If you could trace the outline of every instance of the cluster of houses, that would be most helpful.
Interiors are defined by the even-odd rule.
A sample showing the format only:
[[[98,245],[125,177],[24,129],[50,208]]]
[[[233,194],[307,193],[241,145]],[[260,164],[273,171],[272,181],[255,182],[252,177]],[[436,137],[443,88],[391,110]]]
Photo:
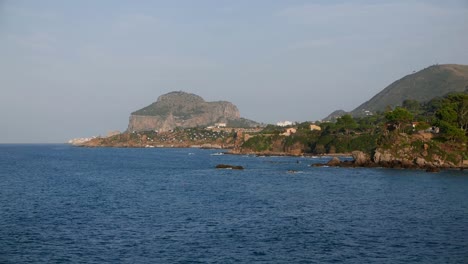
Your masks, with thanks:
[[[227,123],[216,123],[212,126],[208,126],[207,129],[210,130],[217,128],[225,128],[227,127]]]
[[[289,127],[285,129],[285,131],[280,135],[287,136],[291,136],[291,135],[296,133],[297,131],[297,129],[293,127]],[[284,121],[282,122],[278,122],[277,125],[281,127],[290,126],[293,124],[291,121]],[[321,131],[321,127],[317,125],[314,124],[310,124],[310,130],[313,131]],[[288,124],[289,125],[284,125],[284,124]]]

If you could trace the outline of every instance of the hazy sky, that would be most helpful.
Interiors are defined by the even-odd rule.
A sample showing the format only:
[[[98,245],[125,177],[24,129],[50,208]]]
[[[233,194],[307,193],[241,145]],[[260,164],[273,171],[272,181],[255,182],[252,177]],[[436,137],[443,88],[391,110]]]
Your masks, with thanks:
[[[111,130],[126,130],[130,113],[155,101],[159,95],[176,90],[181,90],[197,94],[208,100],[229,100],[238,106],[242,116],[258,121],[272,123],[282,120],[301,121],[321,119],[336,109],[352,110],[397,79],[433,64],[455,63],[468,65],[468,1],[419,1],[407,0],[385,1],[320,1],[254,0],[126,1],[0,0],[0,142],[64,142],[70,138],[105,134]]]

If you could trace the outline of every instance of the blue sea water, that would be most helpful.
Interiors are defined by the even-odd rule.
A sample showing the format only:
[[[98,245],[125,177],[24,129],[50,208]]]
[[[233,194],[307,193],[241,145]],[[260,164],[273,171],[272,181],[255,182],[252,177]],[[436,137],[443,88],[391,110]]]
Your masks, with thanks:
[[[217,151],[194,149],[146,149],[78,148],[65,145],[0,145],[0,263],[468,263],[468,173],[459,171],[446,171],[436,174],[410,170],[310,167],[311,163],[324,162],[326,158],[263,157],[222,155],[212,155]],[[218,170],[214,168],[219,163],[242,165],[246,170]]]

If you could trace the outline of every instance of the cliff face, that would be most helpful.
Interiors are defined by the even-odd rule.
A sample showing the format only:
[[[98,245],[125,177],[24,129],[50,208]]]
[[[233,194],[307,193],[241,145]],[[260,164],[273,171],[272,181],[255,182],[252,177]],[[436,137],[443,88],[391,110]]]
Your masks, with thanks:
[[[129,120],[128,131],[146,131],[151,130],[166,131],[171,130],[177,127],[185,128],[201,126],[208,126],[218,122],[226,122],[240,120],[240,114],[238,109],[234,104],[225,101],[207,102],[198,95],[181,92],[172,92],[167,94],[160,96],[157,101],[146,107],[132,113]]]

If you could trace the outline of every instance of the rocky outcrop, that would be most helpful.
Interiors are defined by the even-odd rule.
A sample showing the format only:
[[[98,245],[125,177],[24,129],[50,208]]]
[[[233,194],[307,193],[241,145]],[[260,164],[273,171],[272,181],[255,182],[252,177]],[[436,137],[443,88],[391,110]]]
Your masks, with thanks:
[[[241,166],[237,165],[219,164],[215,167],[218,169],[229,169],[238,170],[242,170],[245,169]]]
[[[198,95],[182,92],[172,92],[161,96],[154,103],[131,114],[127,131],[131,132],[136,131],[147,131],[151,130],[164,131],[169,131],[177,127],[184,128],[213,125],[216,123],[226,123],[240,119],[240,114],[238,108],[233,104],[227,101],[207,102]]]
[[[419,154],[414,152],[414,149],[408,148],[401,148],[395,152],[395,150],[378,148],[373,153],[372,157],[361,151],[356,151],[352,152],[353,161],[341,161],[335,157],[330,160],[326,163],[320,164],[313,164],[314,167],[321,166],[352,167],[378,167],[404,169],[422,169],[428,172],[437,172],[441,169],[456,168],[463,169],[464,165],[462,164],[458,165],[446,159],[442,158],[442,156],[434,154],[430,155],[427,153],[430,147],[426,144],[423,144],[422,153]]]
[[[340,159],[338,157],[334,157],[325,164],[328,166],[339,166],[341,163]]]
[[[361,151],[353,151],[352,154],[352,156],[354,160],[354,164],[357,166],[364,166],[370,163],[370,159],[368,155]]]
[[[372,162],[379,165],[383,167],[402,168],[418,168],[422,169],[441,168],[452,168],[463,167],[463,165],[457,164],[451,161],[444,158],[440,155],[434,154],[429,155],[427,151],[427,146],[425,143],[424,149],[421,153],[417,153],[413,152],[408,149],[401,149],[398,153],[394,153],[390,150],[376,149],[373,157]]]

